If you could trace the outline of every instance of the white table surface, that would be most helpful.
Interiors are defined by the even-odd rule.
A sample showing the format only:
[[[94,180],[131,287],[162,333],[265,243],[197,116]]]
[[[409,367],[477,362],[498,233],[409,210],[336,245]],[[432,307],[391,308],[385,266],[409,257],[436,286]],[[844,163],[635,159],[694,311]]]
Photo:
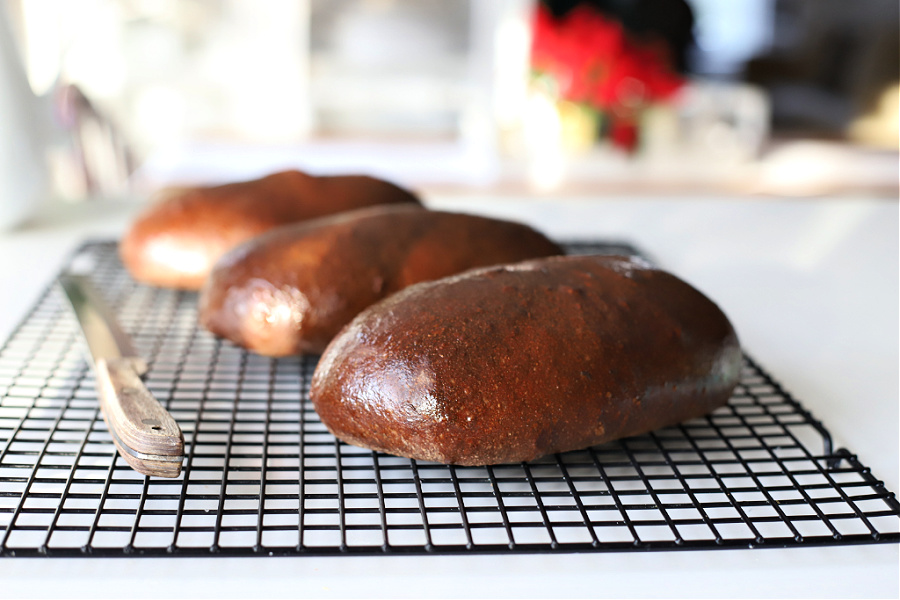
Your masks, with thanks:
[[[898,198],[873,199],[653,198],[496,198],[468,195],[428,197],[430,206],[523,220],[558,238],[616,239],[634,242],[664,266],[711,296],[730,316],[747,351],[830,430],[837,447],[847,447],[896,493],[900,477],[898,436]],[[226,558],[0,559],[0,597],[531,597],[900,597],[900,553],[896,544],[843,547],[675,552],[496,556]],[[0,339],[5,339],[65,260],[66,254],[86,237],[117,237],[139,206],[138,202],[96,202],[78,207],[51,207],[33,226],[0,234]]]

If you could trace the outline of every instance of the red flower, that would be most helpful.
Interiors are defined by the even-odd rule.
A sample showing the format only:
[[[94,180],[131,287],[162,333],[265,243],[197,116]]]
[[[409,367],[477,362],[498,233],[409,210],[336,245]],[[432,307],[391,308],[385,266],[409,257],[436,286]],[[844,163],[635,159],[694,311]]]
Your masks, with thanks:
[[[636,124],[632,121],[628,120],[614,119],[610,131],[610,139],[614,144],[630,153],[637,149],[638,139],[638,129]]]
[[[682,85],[682,80],[671,68],[666,46],[662,43],[640,42],[628,36],[620,24],[585,5],[578,6],[561,19],[557,19],[544,7],[539,5],[534,17],[531,61],[534,71],[549,76],[554,81],[559,98],[585,103],[599,109],[617,112],[634,111],[643,105],[670,97]]]

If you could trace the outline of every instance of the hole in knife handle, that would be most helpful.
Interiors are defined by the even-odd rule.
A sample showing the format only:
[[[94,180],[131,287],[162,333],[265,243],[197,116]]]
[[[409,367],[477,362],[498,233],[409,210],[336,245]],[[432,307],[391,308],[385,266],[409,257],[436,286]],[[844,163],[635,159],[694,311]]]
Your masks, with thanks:
[[[158,419],[150,418],[142,418],[141,423],[145,425],[149,425],[151,430],[156,431],[162,431],[162,423]]]
[[[143,459],[176,460],[183,457],[183,435],[177,423],[146,388],[136,372],[130,358],[102,359],[97,361],[98,395],[105,418],[113,435],[128,452]]]

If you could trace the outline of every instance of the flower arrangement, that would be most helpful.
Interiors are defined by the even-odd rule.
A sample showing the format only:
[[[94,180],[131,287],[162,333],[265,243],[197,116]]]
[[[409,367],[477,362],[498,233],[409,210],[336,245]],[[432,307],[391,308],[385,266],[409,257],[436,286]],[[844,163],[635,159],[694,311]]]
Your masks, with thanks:
[[[613,144],[630,152],[636,150],[639,138],[640,115],[648,106],[669,100],[685,81],[673,68],[668,46],[661,39],[653,40],[638,39],[627,32],[621,24],[587,5],[579,5],[560,18],[556,17],[540,2],[534,15],[531,54],[532,79],[537,89],[570,106],[561,110],[571,112],[573,103],[582,115],[587,111],[596,134],[608,136]]]

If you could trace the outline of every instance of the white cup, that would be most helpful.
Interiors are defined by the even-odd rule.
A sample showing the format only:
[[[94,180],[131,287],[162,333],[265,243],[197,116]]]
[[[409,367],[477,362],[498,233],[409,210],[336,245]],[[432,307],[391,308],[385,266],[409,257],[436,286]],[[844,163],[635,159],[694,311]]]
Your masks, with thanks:
[[[44,152],[44,136],[45,130],[40,121],[40,100],[31,92],[23,65],[14,42],[7,12],[0,5],[0,231],[10,229],[22,223],[36,212],[50,189],[47,167]]]

